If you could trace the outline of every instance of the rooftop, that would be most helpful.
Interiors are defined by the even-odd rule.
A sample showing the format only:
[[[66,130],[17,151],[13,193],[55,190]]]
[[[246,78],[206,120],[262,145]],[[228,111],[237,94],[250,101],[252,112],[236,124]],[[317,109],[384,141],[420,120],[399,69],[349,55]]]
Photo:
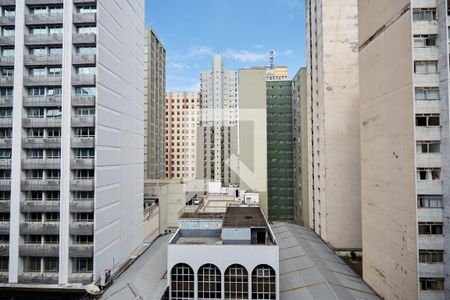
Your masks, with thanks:
[[[263,228],[268,228],[268,225],[264,216],[261,211],[260,207],[245,207],[239,206],[241,207],[228,207],[224,216],[223,223],[223,227],[244,228],[256,228],[254,227]]]

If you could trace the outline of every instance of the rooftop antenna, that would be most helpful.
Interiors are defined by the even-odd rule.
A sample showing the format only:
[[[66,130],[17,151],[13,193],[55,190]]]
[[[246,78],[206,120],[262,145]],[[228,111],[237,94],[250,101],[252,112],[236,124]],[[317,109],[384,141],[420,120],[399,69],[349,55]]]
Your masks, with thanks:
[[[276,52],[274,50],[270,50],[272,51],[269,51],[269,69],[274,69],[275,65],[275,60]]]

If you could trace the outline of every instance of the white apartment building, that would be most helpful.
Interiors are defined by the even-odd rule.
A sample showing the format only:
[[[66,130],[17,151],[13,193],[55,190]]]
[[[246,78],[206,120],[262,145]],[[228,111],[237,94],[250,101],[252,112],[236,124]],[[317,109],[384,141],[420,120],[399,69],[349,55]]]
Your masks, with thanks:
[[[360,143],[359,90],[359,57],[357,49],[358,41],[358,0],[307,0],[306,5],[307,29],[307,58],[308,62],[307,77],[307,96],[305,100],[308,120],[307,134],[308,164],[302,167],[309,175],[307,183],[309,196],[309,226],[335,249],[360,251],[361,245]]]
[[[145,68],[144,83],[144,137],[144,170],[146,179],[163,179],[165,174],[165,169],[164,165],[165,161],[165,119],[166,67],[166,51],[162,43],[154,31],[150,28],[146,28],[145,33],[145,53],[144,64]]]
[[[203,148],[199,147],[197,162],[197,178],[219,181],[225,185],[236,184],[238,180],[237,176],[238,170],[238,109],[237,72],[224,69],[223,61],[220,55],[214,55],[212,69],[201,73],[201,126],[199,130],[198,139],[199,145],[204,145]]]
[[[394,1],[383,0],[379,1],[359,1],[359,37],[361,109],[362,199],[364,280],[386,299],[450,299],[449,261],[450,231],[449,217],[450,207],[450,148],[449,109],[449,29],[450,23],[449,2],[445,0],[404,0]]]
[[[144,28],[144,0],[130,0],[114,6],[110,0],[0,0],[0,216],[0,287],[24,286],[66,288],[98,280],[101,272],[108,269],[114,271],[130,257],[131,252],[139,246],[143,236],[143,180]]]
[[[200,122],[200,94],[195,92],[166,92],[165,135],[165,177],[169,179],[178,179],[185,178],[194,179],[196,175],[196,170],[197,136],[197,132]]]

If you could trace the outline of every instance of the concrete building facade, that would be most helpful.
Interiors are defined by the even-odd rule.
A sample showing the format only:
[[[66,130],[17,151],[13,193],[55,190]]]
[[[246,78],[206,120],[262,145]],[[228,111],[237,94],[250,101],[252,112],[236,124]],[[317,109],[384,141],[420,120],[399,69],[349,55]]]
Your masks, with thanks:
[[[222,182],[223,185],[238,184],[238,125],[237,127],[238,117],[237,74],[233,71],[224,69],[223,61],[220,55],[214,55],[212,69],[201,73],[201,127],[199,128],[198,143],[204,147],[199,147],[197,162],[197,178]]]
[[[429,1],[425,0],[403,1],[359,1],[359,53],[360,59],[362,188],[363,246],[364,279],[385,299],[448,299],[450,295],[449,261],[450,233],[449,215],[450,209],[450,150],[449,110],[449,78],[448,1],[442,0]]]
[[[166,94],[166,117],[165,124],[166,128],[165,137],[165,177],[168,179],[195,178],[196,173],[197,131],[200,124],[200,93],[191,92],[193,93],[186,92],[174,93],[170,92]]]
[[[143,173],[144,37],[144,0],[131,0],[119,6],[111,5],[110,0],[63,1],[47,0],[33,1],[17,0],[13,1],[0,1],[1,50],[0,59],[1,78],[0,82],[0,199],[0,280],[3,287],[22,286],[67,288],[98,280],[101,272],[110,269],[114,272],[143,241]]]
[[[307,0],[306,5],[307,27],[307,56],[308,66],[306,107],[308,112],[308,131],[311,135],[308,139],[309,205],[309,226],[335,249],[350,250],[360,250],[362,245],[361,238],[360,149],[359,111],[358,38],[358,0],[343,0]]]
[[[144,113],[145,125],[144,130],[145,134],[144,149],[144,165],[145,177],[149,179],[163,179],[165,175],[165,110],[166,106],[165,102],[166,86],[166,51],[162,43],[155,33],[151,28],[146,28],[145,35],[145,59],[144,57],[145,68],[144,83],[145,81],[144,91],[145,95],[144,104]]]
[[[307,87],[306,83],[307,79],[307,68],[301,68],[297,73],[292,80],[292,111],[293,133],[293,151],[294,179],[294,215],[296,223],[302,225],[309,224],[309,204],[308,163],[308,113],[306,103],[306,95]]]

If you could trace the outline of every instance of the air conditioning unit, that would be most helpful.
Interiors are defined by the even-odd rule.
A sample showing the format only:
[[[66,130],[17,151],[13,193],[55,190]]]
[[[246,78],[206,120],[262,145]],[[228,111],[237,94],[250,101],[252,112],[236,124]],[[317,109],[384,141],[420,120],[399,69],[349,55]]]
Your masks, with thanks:
[[[110,282],[111,278],[111,269],[106,269],[105,271],[101,272],[100,277],[100,285],[102,288],[104,287]]]

